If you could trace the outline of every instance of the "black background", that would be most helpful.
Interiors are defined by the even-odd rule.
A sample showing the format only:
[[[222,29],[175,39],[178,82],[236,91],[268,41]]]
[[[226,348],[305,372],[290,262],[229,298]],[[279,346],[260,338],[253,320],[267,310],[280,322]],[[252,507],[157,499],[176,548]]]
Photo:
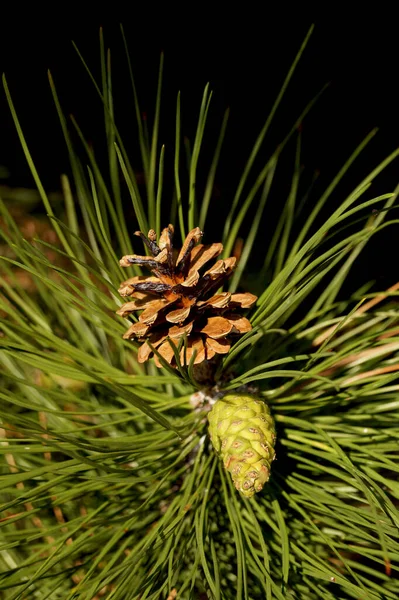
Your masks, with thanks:
[[[26,136],[42,179],[49,189],[58,189],[59,174],[68,170],[68,161],[47,80],[46,68],[51,68],[65,112],[74,114],[100,157],[104,139],[102,106],[71,44],[71,38],[75,41],[96,76],[100,74],[99,61],[98,29],[102,25],[107,47],[111,45],[117,122],[135,165],[134,108],[118,21],[123,23],[128,42],[141,103],[151,124],[160,52],[165,52],[162,141],[170,145],[172,153],[176,92],[182,90],[183,132],[193,139],[203,86],[209,81],[214,93],[204,152],[211,152],[223,111],[229,105],[231,112],[223,159],[218,175],[214,227],[221,226],[239,174],[280,87],[286,73],[312,22],[316,27],[268,136],[259,160],[266,159],[292,125],[305,105],[327,82],[331,84],[303,124],[303,148],[301,160],[305,168],[304,180],[310,180],[315,170],[320,172],[315,195],[316,199],[350,154],[372,128],[379,126],[379,132],[333,196],[326,214],[381,160],[398,146],[399,124],[397,103],[398,51],[394,15],[384,14],[379,20],[374,14],[362,22],[356,19],[348,21],[343,14],[308,15],[296,14],[287,6],[286,14],[274,15],[251,6],[244,13],[230,9],[218,19],[208,7],[189,14],[183,10],[145,11],[132,4],[130,14],[95,9],[90,18],[81,19],[75,11],[56,8],[30,19],[5,16],[2,25],[0,67],[5,74]],[[372,243],[357,268],[359,279],[376,279],[382,286],[396,282],[397,232],[393,230]],[[0,92],[0,163],[10,170],[9,184],[33,186],[2,91]],[[270,218],[277,214],[286,196],[292,172],[294,147],[293,143],[281,165],[276,191],[269,209]],[[370,197],[393,190],[399,180],[397,162],[376,180]]]

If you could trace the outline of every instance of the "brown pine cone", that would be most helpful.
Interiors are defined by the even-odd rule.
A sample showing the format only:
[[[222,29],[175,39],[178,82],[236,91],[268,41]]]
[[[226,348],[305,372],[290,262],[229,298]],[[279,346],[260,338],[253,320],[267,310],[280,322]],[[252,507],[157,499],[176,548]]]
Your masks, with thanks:
[[[232,273],[236,261],[235,257],[219,260],[209,269],[201,274],[202,266],[222,253],[223,247],[221,243],[207,245],[199,244],[203,234],[198,227],[189,232],[179,253],[173,250],[173,225],[169,226],[163,230],[157,245],[155,232],[150,229],[147,239],[141,232],[137,232],[153,256],[126,255],[120,261],[120,265],[126,267],[135,264],[149,268],[154,276],[135,276],[122,283],[119,289],[121,296],[134,298],[119,309],[116,314],[125,317],[138,310],[143,311],[124,335],[124,339],[136,338],[143,342],[138,353],[138,361],[142,363],[151,358],[153,352],[147,340],[168,363],[175,367],[175,358],[171,343],[177,346],[181,337],[187,334],[187,352],[183,347],[180,352],[180,363],[188,365],[195,351],[194,365],[213,358],[217,354],[228,353],[232,342],[229,338],[232,334],[243,334],[252,329],[248,319],[234,311],[249,308],[255,303],[257,297],[249,293],[214,293]],[[155,365],[161,366],[159,359],[155,354]]]

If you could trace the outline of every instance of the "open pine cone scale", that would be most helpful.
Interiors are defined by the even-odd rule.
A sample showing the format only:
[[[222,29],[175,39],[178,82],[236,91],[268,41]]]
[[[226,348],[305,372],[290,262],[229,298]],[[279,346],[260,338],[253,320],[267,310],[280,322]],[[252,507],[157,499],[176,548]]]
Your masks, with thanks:
[[[162,233],[157,244],[155,231],[150,230],[146,238],[142,232],[136,232],[150,251],[151,256],[127,255],[120,260],[120,266],[127,267],[135,264],[149,268],[154,275],[133,277],[123,282],[119,289],[120,296],[132,298],[116,312],[123,317],[127,317],[136,311],[141,311],[137,322],[131,325],[124,335],[125,339],[137,339],[143,343],[138,351],[138,362],[144,362],[153,356],[152,346],[170,365],[175,366],[175,355],[171,344],[178,345],[182,336],[187,335],[187,346],[180,351],[180,363],[187,365],[195,352],[194,364],[209,360],[217,354],[228,353],[232,342],[229,335],[245,333],[251,329],[250,321],[235,311],[250,308],[258,298],[249,293],[216,292],[232,273],[236,262],[235,257],[217,260],[213,266],[201,274],[202,269],[209,261],[218,257],[224,249],[221,243],[205,245],[199,243],[203,235],[198,226],[189,232],[179,253],[173,247],[173,226],[169,225]],[[162,366],[155,354],[155,364]]]

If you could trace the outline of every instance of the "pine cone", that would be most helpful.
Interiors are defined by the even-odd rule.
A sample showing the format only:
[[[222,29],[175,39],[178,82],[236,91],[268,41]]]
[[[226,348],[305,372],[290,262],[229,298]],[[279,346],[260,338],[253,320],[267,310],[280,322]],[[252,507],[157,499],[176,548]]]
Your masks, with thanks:
[[[235,487],[246,497],[251,497],[257,492],[261,491],[265,483],[269,480],[271,464],[275,457],[274,445],[276,438],[274,422],[268,407],[261,399],[250,395],[228,394],[217,401],[208,416],[210,438],[215,449],[222,459],[225,467],[230,473]]]
[[[171,343],[177,346],[181,337],[187,334],[187,350],[181,349],[180,360],[183,365],[188,365],[195,351],[194,364],[213,358],[217,354],[226,354],[231,347],[231,334],[242,334],[252,329],[249,320],[236,313],[236,309],[246,309],[253,305],[257,297],[249,293],[214,293],[232,273],[236,261],[234,257],[217,261],[212,267],[201,274],[202,269],[207,262],[217,257],[224,250],[221,243],[206,245],[198,243],[203,235],[198,227],[189,232],[179,253],[173,250],[173,225],[169,226],[163,230],[157,245],[155,232],[150,229],[147,239],[141,232],[137,232],[153,256],[126,255],[120,261],[120,265],[126,267],[136,264],[151,269],[153,276],[135,276],[122,283],[119,289],[120,295],[135,298],[121,307],[116,313],[125,317],[138,310],[142,310],[137,322],[131,325],[123,337],[127,339],[135,338],[143,342],[138,353],[138,361],[143,363],[154,355],[151,346],[171,365],[175,367],[175,357]],[[159,359],[155,356],[156,365],[161,366]]]

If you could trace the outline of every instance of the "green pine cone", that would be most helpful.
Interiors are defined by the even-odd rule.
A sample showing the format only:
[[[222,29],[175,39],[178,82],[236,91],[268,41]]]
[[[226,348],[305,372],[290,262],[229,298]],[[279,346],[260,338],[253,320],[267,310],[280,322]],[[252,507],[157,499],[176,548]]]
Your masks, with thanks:
[[[269,409],[262,399],[249,395],[232,393],[225,396],[217,401],[208,416],[210,438],[215,449],[222,459],[225,467],[230,473],[235,486],[245,497],[251,497],[255,493],[261,491],[265,483],[269,480],[271,464],[275,457],[274,447],[276,436],[274,422]]]

